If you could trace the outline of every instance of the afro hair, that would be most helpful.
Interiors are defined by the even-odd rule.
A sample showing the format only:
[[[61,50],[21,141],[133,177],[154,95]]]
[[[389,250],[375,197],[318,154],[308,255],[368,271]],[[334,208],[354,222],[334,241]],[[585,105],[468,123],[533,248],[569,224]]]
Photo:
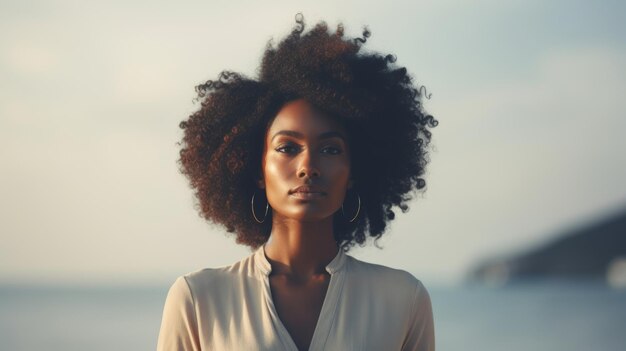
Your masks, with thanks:
[[[361,197],[361,212],[355,221],[349,223],[338,210],[333,219],[333,233],[338,246],[347,251],[356,244],[363,245],[368,237],[381,238],[390,220],[395,218],[394,206],[404,212],[408,211],[407,203],[417,191],[423,191],[426,184],[423,177],[428,160],[427,149],[431,139],[430,130],[439,122],[423,110],[422,102],[427,90],[422,86],[415,86],[406,68],[395,65],[395,56],[364,51],[363,47],[371,33],[365,28],[363,37],[346,38],[341,23],[333,33],[323,21],[306,33],[303,16],[298,13],[295,26],[289,35],[275,46],[269,42],[265,50],[256,80],[232,71],[222,71],[216,80],[210,80],[195,87],[201,107],[179,126],[184,130],[179,161],[181,172],[188,178],[197,198],[199,214],[211,222],[222,226],[230,233],[235,233],[237,242],[255,249],[267,241],[271,232],[271,219],[259,224],[252,215],[250,200],[258,188],[256,180],[260,177],[264,134],[283,104],[296,99],[305,99],[318,109],[339,121],[347,129],[351,152],[351,171],[354,181],[354,188]]]

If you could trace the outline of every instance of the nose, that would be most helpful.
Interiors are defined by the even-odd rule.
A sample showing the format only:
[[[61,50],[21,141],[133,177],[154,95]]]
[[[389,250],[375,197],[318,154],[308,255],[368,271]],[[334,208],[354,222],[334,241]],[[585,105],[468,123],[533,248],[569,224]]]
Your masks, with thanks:
[[[298,170],[298,177],[301,178],[306,178],[306,177],[310,178],[319,177],[320,173],[318,168],[315,164],[314,156],[310,154],[313,152],[310,150],[301,153],[302,157],[302,161]]]

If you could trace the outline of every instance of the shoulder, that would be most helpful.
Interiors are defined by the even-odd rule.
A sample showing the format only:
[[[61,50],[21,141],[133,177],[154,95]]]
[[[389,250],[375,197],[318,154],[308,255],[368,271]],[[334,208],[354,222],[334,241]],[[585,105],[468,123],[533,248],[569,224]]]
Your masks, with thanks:
[[[217,294],[225,293],[234,287],[239,285],[249,279],[255,279],[254,269],[252,255],[230,265],[213,268],[206,268],[184,274],[178,277],[173,286],[180,285],[186,285],[193,296]]]
[[[423,283],[412,274],[404,270],[362,261],[348,255],[347,283],[344,289],[352,300],[357,299],[367,308],[365,312],[363,308],[359,309],[360,313],[368,313],[374,316],[376,320],[384,320],[384,330],[396,330],[402,334],[403,342],[401,350],[412,350],[429,351],[434,350],[434,332],[431,301],[429,293]]]
[[[421,281],[412,274],[404,270],[373,263],[363,261],[348,255],[349,271],[354,278],[374,283],[378,285],[386,285],[390,287],[401,288],[412,290],[425,290],[425,288]]]
[[[409,307],[414,310],[425,309],[429,309],[431,304],[429,292],[421,280],[417,278],[412,274],[404,270],[367,262],[348,256],[348,262],[349,266],[347,279],[350,290],[359,291],[359,294],[366,295],[389,306],[397,305],[404,309]]]
[[[200,350],[201,328],[208,325],[216,320],[228,320],[228,316],[233,314],[226,306],[233,306],[233,290],[241,286],[241,282],[253,275],[253,269],[250,257],[247,257],[231,265],[215,268],[206,268],[179,276],[170,287],[165,302],[157,349],[164,350],[182,349],[187,350]]]

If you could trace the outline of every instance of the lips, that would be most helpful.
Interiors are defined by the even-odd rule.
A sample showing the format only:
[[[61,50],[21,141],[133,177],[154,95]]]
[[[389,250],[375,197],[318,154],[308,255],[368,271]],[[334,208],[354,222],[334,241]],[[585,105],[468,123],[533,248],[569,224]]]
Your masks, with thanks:
[[[300,186],[296,188],[289,191],[289,194],[311,194],[326,195],[326,193],[320,188],[312,186]]]

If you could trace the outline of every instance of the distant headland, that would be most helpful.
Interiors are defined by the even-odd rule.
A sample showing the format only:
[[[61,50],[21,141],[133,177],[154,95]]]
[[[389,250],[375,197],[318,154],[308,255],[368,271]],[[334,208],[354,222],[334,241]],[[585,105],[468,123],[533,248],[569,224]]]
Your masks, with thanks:
[[[507,258],[489,260],[477,266],[468,276],[470,282],[480,282],[492,285],[501,285],[526,280],[586,280],[601,281],[612,287],[626,288],[626,209],[618,213],[572,231],[560,236],[555,240],[538,248]]]

